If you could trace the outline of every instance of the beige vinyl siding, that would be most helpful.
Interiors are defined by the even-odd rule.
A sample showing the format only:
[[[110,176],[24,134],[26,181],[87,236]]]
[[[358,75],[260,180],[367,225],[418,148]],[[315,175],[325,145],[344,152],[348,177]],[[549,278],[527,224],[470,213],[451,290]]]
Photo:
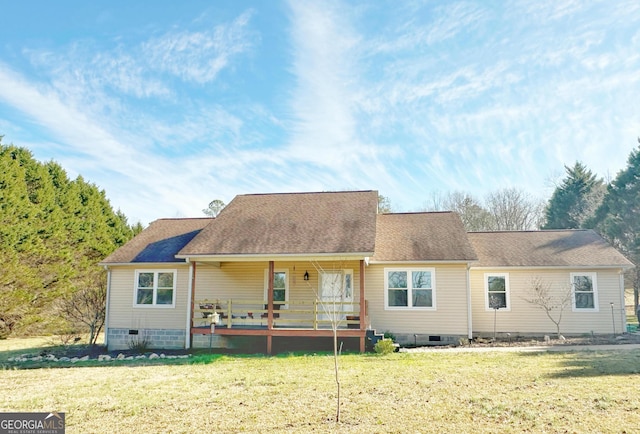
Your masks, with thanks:
[[[370,326],[380,332],[440,335],[467,335],[468,328],[467,311],[467,290],[466,265],[418,264],[373,264],[366,268],[366,296],[368,300],[368,310]],[[384,291],[385,293],[384,272],[385,268],[435,268],[435,296],[436,310],[385,310]]]
[[[263,299],[266,304],[265,290],[266,274],[270,263],[266,262],[224,262],[219,265],[197,263],[196,274],[196,285],[195,301],[204,299],[225,301],[231,299],[235,302],[242,300],[258,301]],[[326,271],[337,269],[353,270],[354,302],[359,301],[359,261],[347,261],[343,262],[335,261],[318,262],[315,266],[309,262],[281,261],[275,261],[274,270],[286,270],[288,279],[288,301],[293,302],[305,301],[312,304],[316,298],[319,283],[317,266]],[[309,281],[304,281],[304,272],[309,272]],[[259,309],[260,305],[256,305],[254,309]]]
[[[551,284],[551,290],[558,292],[570,289],[570,273],[596,273],[598,311],[573,311],[571,303],[564,309],[560,329],[562,334],[613,333],[613,321],[610,303],[614,302],[614,316],[618,333],[626,323],[622,313],[620,279],[619,270],[575,269],[558,270],[554,269],[534,269],[536,270],[498,268],[494,269],[471,269],[470,274],[472,300],[473,331],[475,335],[492,335],[494,328],[494,311],[486,308],[484,279],[486,274],[497,273],[505,273],[509,275],[510,310],[499,309],[496,316],[496,333],[503,333],[540,335],[544,334],[551,335],[556,333],[555,325],[542,310],[526,301],[531,298],[531,281],[537,277]],[[555,318],[557,312],[552,312]]]
[[[111,268],[108,328],[151,329],[185,329],[187,314],[187,302],[189,275],[189,267],[183,264],[168,264],[164,266],[115,266]],[[142,270],[177,270],[177,275],[175,301],[175,307],[155,307],[151,306],[139,307],[134,307],[135,271]]]

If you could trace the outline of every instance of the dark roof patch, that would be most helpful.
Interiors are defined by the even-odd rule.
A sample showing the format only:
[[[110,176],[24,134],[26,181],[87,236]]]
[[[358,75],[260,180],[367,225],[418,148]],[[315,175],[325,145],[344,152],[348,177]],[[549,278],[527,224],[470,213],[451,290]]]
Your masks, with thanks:
[[[215,219],[209,218],[182,218],[178,219],[160,219],[153,222],[138,235],[104,259],[101,263],[106,265],[114,263],[186,262],[184,260],[175,258],[176,254],[199,233],[201,229]]]

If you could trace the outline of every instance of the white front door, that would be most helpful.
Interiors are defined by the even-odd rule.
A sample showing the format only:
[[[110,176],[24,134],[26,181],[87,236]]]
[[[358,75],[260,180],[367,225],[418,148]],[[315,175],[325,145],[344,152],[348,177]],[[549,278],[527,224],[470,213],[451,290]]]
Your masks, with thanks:
[[[348,303],[353,302],[353,270],[342,270],[340,271],[330,271],[321,273],[321,288],[320,292],[321,298],[321,312],[320,319],[338,322],[345,319],[346,312],[353,311],[353,306]]]

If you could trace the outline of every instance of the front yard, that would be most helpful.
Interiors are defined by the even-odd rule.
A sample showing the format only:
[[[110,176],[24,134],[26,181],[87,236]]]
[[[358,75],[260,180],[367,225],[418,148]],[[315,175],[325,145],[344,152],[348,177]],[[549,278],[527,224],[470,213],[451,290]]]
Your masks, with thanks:
[[[287,355],[275,357],[202,355],[176,360],[122,361],[76,367],[15,370],[6,368],[0,375],[0,411],[66,411],[68,433],[115,432],[147,433],[152,432],[381,432],[633,432],[640,426],[640,395],[637,388],[640,369],[640,349],[607,352],[529,353],[474,352],[466,353],[397,353],[385,356],[352,354],[340,356],[342,387],[342,421],[334,423],[336,390],[333,375],[333,358],[325,354]],[[6,360],[7,351],[0,351],[0,359]]]

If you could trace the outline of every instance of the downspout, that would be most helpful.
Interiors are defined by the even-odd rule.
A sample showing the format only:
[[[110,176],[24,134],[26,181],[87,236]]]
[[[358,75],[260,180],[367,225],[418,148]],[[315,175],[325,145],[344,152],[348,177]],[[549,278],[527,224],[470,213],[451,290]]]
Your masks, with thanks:
[[[110,303],[111,281],[111,271],[109,266],[105,265],[104,268],[107,272],[107,276],[106,299],[105,314],[104,337],[104,344],[108,349],[108,335],[109,321]]]
[[[468,262],[466,272],[466,281],[467,303],[467,310],[468,332],[468,339],[472,340],[473,336],[472,315],[471,295],[470,284],[470,265]]]
[[[620,269],[619,273],[620,289],[620,293],[621,319],[620,321],[622,325],[622,333],[625,333],[627,331],[626,314],[625,298],[624,275],[624,269]],[[634,314],[635,312],[636,306],[634,306]]]
[[[185,349],[190,349],[191,343],[191,329],[193,306],[193,301],[192,294],[194,281],[195,265],[187,258],[186,260],[189,265],[188,292],[187,290],[187,311],[186,320]]]

